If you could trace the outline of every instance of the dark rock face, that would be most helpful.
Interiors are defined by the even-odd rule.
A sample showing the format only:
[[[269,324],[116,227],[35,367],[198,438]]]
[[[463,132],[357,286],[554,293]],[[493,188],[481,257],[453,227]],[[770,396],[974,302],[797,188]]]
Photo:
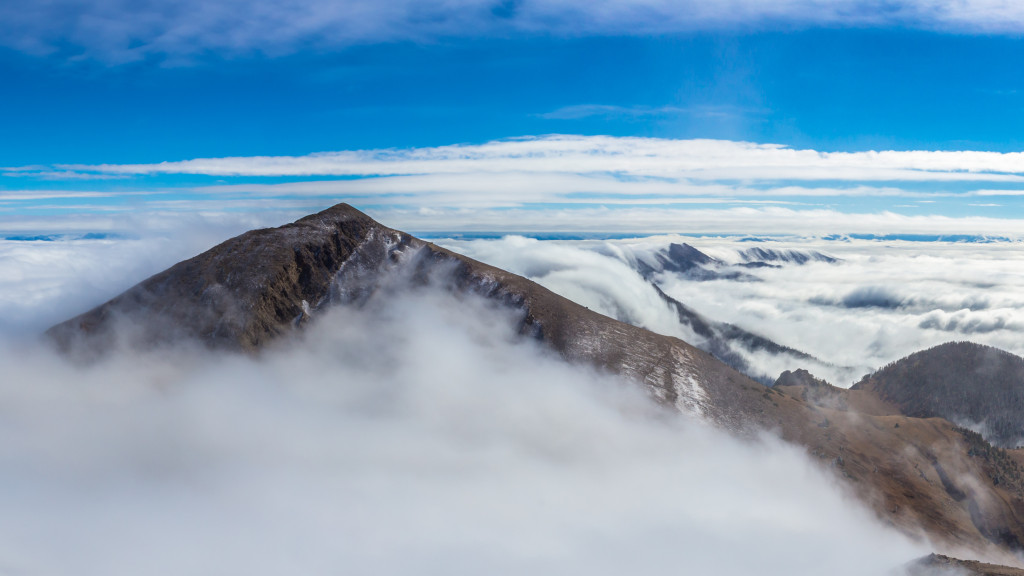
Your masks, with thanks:
[[[701,252],[697,249],[685,243],[681,244],[672,243],[667,250],[663,250],[655,254],[655,262],[653,266],[643,261],[637,261],[637,269],[645,278],[657,272],[666,271],[681,273],[686,273],[705,266],[723,264],[719,261]]]
[[[359,303],[388,281],[415,285],[441,281],[451,290],[474,293],[522,311],[521,333],[541,339],[569,361],[587,363],[643,383],[657,400],[686,412],[694,412],[739,428],[755,424],[743,417],[732,398],[750,380],[687,343],[610,319],[553,293],[532,281],[484,264],[381,225],[348,205],[341,204],[279,228],[252,231],[227,241],[146,280],[99,307],[51,328],[47,334],[62,350],[88,357],[118,345],[153,346],[184,340],[198,341],[211,348],[254,352],[295,329],[327,305]]]
[[[197,339],[214,348],[253,350],[288,331],[311,311],[337,295],[332,289],[335,278],[348,261],[361,261],[378,266],[414,241],[413,237],[382,227],[367,216],[347,206],[339,206],[279,228],[256,230],[240,235],[148,279],[101,306],[50,329],[47,333],[62,349],[93,353],[116,344],[118,338],[131,338],[135,344],[158,344],[184,338]]]
[[[774,384],[776,386],[803,386],[813,388],[834,388],[831,384],[813,375],[805,369],[798,369],[794,371],[786,370],[778,377]]]
[[[636,269],[644,278],[650,280],[657,272],[671,272],[683,275],[690,280],[699,281],[722,280],[751,281],[759,281],[757,277],[735,270],[718,270],[726,264],[720,260],[709,256],[688,244],[673,243],[667,248],[654,254],[655,261],[653,265],[640,260],[636,261]]]
[[[670,245],[666,256],[659,255],[664,269],[679,272],[684,272],[699,266],[703,266],[711,264],[721,264],[721,261],[708,256],[695,248],[687,244],[676,244],[674,243]]]
[[[870,389],[886,400],[898,405],[904,414],[915,417],[941,417],[956,423],[979,427],[987,440],[998,446],[1016,448],[1024,439],[1024,359],[999,349],[967,342],[944,344],[928,350],[918,352],[895,362],[866,377],[855,385],[854,389]]]
[[[805,369],[797,369],[793,371],[785,370],[774,382],[773,387],[791,393],[799,393],[799,397],[810,406],[833,408],[841,410],[848,410],[849,406],[846,391],[832,385],[826,381],[816,377]]]
[[[1024,576],[1024,569],[959,559],[937,554],[931,554],[913,561],[904,567],[904,575],[909,576]]]
[[[795,250],[779,250],[756,247],[742,251],[740,255],[746,262],[757,263],[762,264],[770,262],[782,262],[802,265],[811,262],[816,262],[835,263],[840,261],[836,258],[817,251],[804,252]]]
[[[676,312],[679,322],[688,327],[704,340],[695,344],[733,368],[766,385],[772,385],[772,380],[768,374],[756,374],[740,349],[749,353],[765,352],[775,356],[786,357],[796,365],[805,360],[816,360],[810,355],[792,348],[781,345],[767,338],[751,332],[732,324],[712,320],[700,314],[688,306],[669,296],[655,284],[653,284],[658,294]]]

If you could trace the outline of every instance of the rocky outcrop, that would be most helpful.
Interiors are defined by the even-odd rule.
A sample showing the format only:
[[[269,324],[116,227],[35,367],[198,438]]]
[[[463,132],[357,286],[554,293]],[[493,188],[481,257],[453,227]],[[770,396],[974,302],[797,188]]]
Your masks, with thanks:
[[[1024,569],[959,559],[937,554],[930,554],[907,565],[904,570],[905,576],[1024,576]]]
[[[837,263],[839,259],[817,251],[780,250],[758,247],[754,247],[741,252],[740,257],[745,261],[749,263],[758,263],[762,264],[779,262],[799,265],[803,265],[810,262]]]

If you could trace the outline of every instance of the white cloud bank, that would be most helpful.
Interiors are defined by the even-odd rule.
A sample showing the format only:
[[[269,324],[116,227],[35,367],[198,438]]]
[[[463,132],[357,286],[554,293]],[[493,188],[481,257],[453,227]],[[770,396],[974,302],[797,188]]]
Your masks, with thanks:
[[[42,2],[0,4],[0,38],[3,46],[33,54],[47,54],[62,49],[80,52],[83,57],[116,64],[155,56],[179,62],[210,54],[229,57],[257,54],[276,56],[309,49],[330,50],[354,44],[400,41],[432,41],[443,38],[540,34],[567,37],[587,35],[658,34],[713,29],[763,29],[814,26],[900,26],[965,33],[1018,33],[1024,29],[1024,9],[1017,3],[1000,0],[691,0],[563,0],[555,2],[536,0],[394,0],[382,3],[369,0],[295,0],[284,3],[271,0],[230,0],[173,2],[116,0],[54,0]]]
[[[200,174],[214,176],[371,176],[465,174],[609,174],[621,179],[721,180],[936,181],[1001,181],[1024,182],[1024,154],[975,151],[897,151],[829,152],[793,149],[782,145],[718,140],[680,140],[632,137],[553,135],[494,141],[477,145],[457,145],[423,148],[327,152],[301,156],[207,158],[146,164],[58,165],[59,170],[115,175]]]
[[[299,156],[206,158],[145,164],[74,165],[0,168],[0,177],[15,176],[18,189],[0,193],[0,230],[47,229],[104,213],[232,213],[262,211],[308,213],[345,200],[393,226],[417,232],[451,232],[734,233],[910,233],[1022,235],[1020,198],[1024,198],[1024,153],[969,151],[892,151],[830,152],[748,142],[596,136],[547,135],[469,144],[423,148],[340,151]],[[117,176],[119,191],[76,191],[73,178],[59,190],[31,190],[32,175],[57,172],[85,176]],[[186,175],[202,182],[216,177],[221,183],[206,186],[162,184],[161,177]],[[277,178],[275,183],[252,182],[253,178]],[[46,213],[50,223],[26,215]],[[142,181],[134,191],[123,182]]]
[[[126,351],[92,367],[74,366],[37,348],[10,344],[33,330],[85,308],[79,292],[84,277],[94,285],[90,298],[121,289],[193,245],[212,243],[197,232],[224,234],[209,222],[165,231],[166,237],[65,243],[0,243],[4,271],[21,272],[0,283],[0,318],[22,317],[21,326],[0,325],[0,363],[6,370],[0,391],[0,565],[9,572],[58,574],[303,573],[589,573],[594,574],[703,572],[721,574],[878,574],[927,551],[885,528],[837,491],[833,481],[796,449],[769,439],[750,446],[688,421],[667,420],[648,408],[636,390],[589,371],[565,365],[511,335],[511,318],[472,299],[459,301],[432,293],[396,297],[362,311],[338,310],[325,317],[304,340],[255,360],[178,350],[156,355]],[[850,357],[885,353],[871,346],[882,332],[892,353],[934,334],[914,322],[931,309],[960,315],[1022,308],[1014,293],[1021,271],[1013,244],[927,247],[917,254],[893,244],[852,243],[824,248],[844,258],[844,268],[780,269],[760,284],[704,283],[687,285],[676,295],[699,309],[826,357],[837,349]],[[487,260],[534,275],[598,309],[622,306],[638,322],[672,330],[653,296],[612,255],[661,245],[664,240],[577,243],[511,240],[465,243]],[[917,307],[902,311],[839,307],[859,279]],[[737,245],[728,239],[689,239],[699,247],[726,260]]]
[[[50,240],[0,240],[0,339],[39,333],[54,324],[76,315],[115,296],[132,285],[183,260],[190,258],[233,236],[255,228],[281,225],[305,214],[273,212],[268,214],[173,214],[149,215],[135,214],[64,220],[60,223],[63,232],[111,229],[130,232],[130,235],[96,239],[81,239],[81,234]],[[22,219],[18,222],[30,230],[52,225],[52,222]]]
[[[878,575],[926,551],[886,527],[839,492],[834,481],[797,449],[769,438],[753,444],[739,442],[711,428],[656,412],[634,388],[581,368],[569,366],[513,336],[512,318],[475,300],[421,292],[375,302],[362,311],[336,310],[323,317],[301,342],[271,351],[259,359],[165,350],[158,355],[122,351],[91,367],[74,366],[39,349],[0,344],[0,432],[0,566],[5,572],[61,575],[264,574],[645,574]]]
[[[740,280],[695,281],[669,272],[654,277],[665,292],[713,320],[728,322],[816,357],[823,363],[740,351],[756,371],[776,378],[783,370],[807,369],[845,388],[872,370],[917,351],[949,341],[969,340],[998,347],[1024,357],[1024,298],[1019,291],[1024,282],[1024,258],[1019,243],[964,243],[857,240],[837,241],[782,239],[765,242],[750,242],[735,238],[668,237],[603,241],[542,241],[513,237],[496,240],[442,241],[454,250],[530,278],[560,294],[613,317],[699,345],[702,341],[677,323],[675,314],[628,264],[667,247],[670,242],[687,243],[727,263],[742,262],[739,252],[755,247],[778,250],[819,251],[842,259],[837,263],[781,264],[781,268],[733,269],[746,275]]]

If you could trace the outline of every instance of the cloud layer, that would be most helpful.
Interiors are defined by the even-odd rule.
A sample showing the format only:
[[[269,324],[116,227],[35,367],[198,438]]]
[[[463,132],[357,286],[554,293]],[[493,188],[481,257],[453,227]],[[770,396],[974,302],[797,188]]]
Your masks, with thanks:
[[[0,224],[0,231],[59,228],[77,217],[103,221],[111,214],[188,212],[204,214],[264,211],[307,213],[344,200],[395,226],[418,232],[447,232],[740,233],[874,233],[986,234],[1019,238],[1024,211],[1024,154],[975,151],[893,151],[829,152],[736,141],[550,135],[441,147],[342,151],[298,156],[206,158],[145,164],[66,165],[0,168]],[[55,187],[50,179],[56,173],[68,178]],[[104,177],[116,178],[116,186],[103,182]]]
[[[87,219],[79,229],[71,220],[71,230],[112,228],[131,232],[127,235],[86,238],[81,233],[64,236],[42,236],[37,239],[0,239],[0,339],[40,333],[51,325],[81,313],[115,296],[132,285],[183,260],[190,258],[233,236],[254,228],[281,225],[302,215],[260,214],[199,215],[179,214],[105,216],[103,220]],[[19,238],[37,238],[30,233]],[[22,223],[33,226],[31,220]],[[69,221],[62,223],[66,230]]]
[[[9,370],[0,384],[0,506],[0,565],[12,572],[60,574],[302,573],[405,574],[413,573],[676,574],[680,569],[721,574],[880,574],[924,551],[882,525],[838,491],[834,481],[797,449],[768,438],[748,445],[699,424],[655,411],[637,389],[555,359],[514,336],[513,317],[480,301],[428,293],[398,294],[360,310],[336,310],[323,317],[302,340],[260,357],[209,356],[185,349],[142,354],[127,350],[91,367],[74,366],[39,349],[2,345],[0,359]]]
[[[167,174],[199,174],[217,176],[353,176],[481,173],[486,174],[532,173],[537,174],[614,174],[624,178],[715,180],[774,180],[937,181],[1024,181],[1024,154],[971,151],[903,151],[825,152],[793,149],[782,145],[718,140],[672,140],[655,138],[553,135],[496,141],[478,145],[457,145],[428,148],[368,150],[321,153],[303,156],[211,158],[152,164],[102,165],[58,165],[60,169],[77,172],[118,175]]]
[[[342,565],[353,572],[400,573],[446,570],[495,573],[623,572],[674,573],[680,566],[723,574],[879,574],[925,551],[887,530],[842,495],[828,477],[796,450],[768,438],[752,446],[651,410],[635,388],[554,359],[513,336],[514,318],[479,301],[426,292],[396,295],[359,310],[337,310],[321,318],[304,340],[255,358],[209,356],[186,348],[147,355],[128,350],[92,367],[71,365],[36,347],[11,344],[58,310],[86,305],[75,297],[84,277],[97,284],[92,293],[118,290],[202,239],[199,232],[218,228],[196,224],[163,235],[100,240],[6,242],[6,269],[22,273],[0,285],[0,304],[25,318],[21,326],[3,325],[0,360],[11,372],[0,384],[0,506],[0,564],[14,571],[112,574],[208,571],[278,573],[285,569],[321,574]],[[765,242],[766,247],[826,251],[844,262],[754,270],[765,282],[690,282],[667,275],[658,279],[665,290],[714,318],[731,321],[826,358],[881,364],[908,349],[963,336],[962,326],[982,327],[992,314],[1007,320],[977,337],[1017,352],[1020,270],[1017,245],[883,242],[852,240]],[[630,258],[656,250],[679,236],[619,241],[446,241],[476,257],[527,274],[591,307],[667,333],[688,337],[629,266]],[[757,244],[726,238],[686,238],[687,242],[726,262],[738,261],[738,252]],[[932,317],[945,323],[941,329],[924,324]]]
[[[367,0],[295,0],[285,3],[262,0],[219,0],[212,2],[132,2],[125,0],[59,0],[19,5],[6,4],[0,8],[0,35],[4,46],[32,54],[64,53],[115,64],[151,58],[182,62],[210,55],[233,57],[260,54],[274,56],[310,49],[331,50],[355,44],[403,41],[433,41],[445,38],[539,34],[569,37],[589,35],[662,34],[712,29],[769,29],[814,26],[901,26],[966,33],[1019,33],[1024,27],[1024,10],[1016,4],[999,0],[946,1],[942,0],[732,0],[721,2],[694,0],[615,0],[542,2],[538,0],[448,0],[372,2]]]
[[[730,265],[743,262],[740,253],[754,246],[780,250],[819,251],[842,259],[838,262],[782,263],[780,268],[735,268],[745,275],[737,280],[696,281],[684,275],[665,272],[653,278],[666,293],[714,320],[729,322],[816,357],[822,362],[775,357],[761,352],[743,354],[758,372],[777,377],[783,370],[808,369],[840,386],[848,386],[868,372],[918,350],[954,340],[973,340],[1024,356],[1024,299],[1019,292],[1024,268],[1019,243],[992,244],[841,239],[834,240],[780,239],[752,242],[750,238],[700,238],[672,236],[610,241],[542,241],[513,237],[497,240],[443,241],[452,249],[534,279],[556,292],[610,316],[700,345],[700,339],[675,322],[675,315],[630,264],[676,242],[686,242]]]

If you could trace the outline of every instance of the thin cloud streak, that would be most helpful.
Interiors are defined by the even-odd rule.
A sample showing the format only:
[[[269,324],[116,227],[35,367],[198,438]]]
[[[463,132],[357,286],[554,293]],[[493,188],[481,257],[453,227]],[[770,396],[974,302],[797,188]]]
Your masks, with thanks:
[[[378,201],[388,196],[421,198],[425,201],[453,203],[466,202],[503,202],[518,205],[534,202],[574,202],[633,203],[647,196],[661,202],[688,201],[685,197],[734,198],[799,197],[949,197],[951,193],[910,191],[894,187],[858,186],[842,187],[780,186],[757,188],[719,183],[681,182],[650,179],[630,180],[601,175],[510,172],[489,174],[435,174],[362,178],[357,180],[313,181],[276,184],[229,184],[190,188],[192,192],[203,194],[224,194],[239,193],[258,196],[312,196],[363,195]]]
[[[27,190],[21,177],[15,191],[0,194],[12,217],[0,219],[0,230],[25,230],[42,211],[53,212],[49,230],[78,215],[55,200],[78,198],[83,211],[136,213],[193,212],[315,211],[337,202],[348,202],[395,225],[415,231],[435,231],[659,233],[663,232],[827,234],[836,233],[957,233],[1020,236],[1019,206],[995,213],[970,204],[985,196],[1020,197],[1024,183],[1024,153],[913,151],[825,152],[749,142],[550,135],[487,142],[483,144],[404,149],[355,150],[298,156],[209,158],[147,164],[64,165],[51,168],[76,174],[124,177],[135,183],[134,188],[74,191],[71,182],[56,190]],[[805,208],[782,212],[726,210],[730,205],[752,207],[769,205]],[[25,175],[21,168],[0,169],[0,185],[5,174]],[[904,210],[921,213],[913,217],[895,213]]]
[[[763,110],[754,110],[729,106],[704,106],[682,107],[669,105],[652,107],[648,106],[627,106],[592,104],[582,104],[562,107],[555,110],[537,115],[538,117],[551,120],[574,120],[593,117],[631,117],[636,118],[662,116],[726,117],[731,117],[749,114],[763,113]]]
[[[817,237],[839,234],[975,234],[1019,239],[1024,236],[1022,220],[987,217],[951,217],[936,215],[909,216],[890,212],[872,213],[848,213],[827,209],[797,210],[785,207],[741,207],[722,209],[677,209],[631,208],[584,208],[573,210],[508,210],[504,211],[440,210],[381,210],[372,212],[397,227],[419,231],[476,231],[542,233],[594,233],[647,235],[657,233],[740,234],[795,235]]]
[[[495,141],[477,145],[453,145],[428,148],[363,150],[319,153],[301,156],[205,158],[145,164],[56,165],[57,169],[83,173],[133,175],[186,174],[214,176],[378,176],[395,175],[526,172],[531,173],[614,174],[619,177],[706,180],[748,180],[963,181],[1024,182],[1024,154],[974,151],[897,151],[829,152],[793,149],[782,145],[718,140],[677,140],[629,137],[547,135]]]
[[[824,26],[901,27],[975,34],[1014,34],[1024,31],[1024,6],[999,0],[733,0],[714,2],[695,0],[563,0],[558,2],[482,0],[393,0],[385,3],[368,0],[296,0],[284,3],[267,0],[185,0],[174,4],[120,0],[55,0],[46,2],[0,4],[0,46],[35,55],[66,54],[68,59],[97,61],[113,65],[155,58],[171,64],[189,64],[208,55],[232,58],[259,55],[275,57],[307,50],[326,52],[358,44],[389,42],[432,42],[440,39],[540,35],[562,37],[669,34],[705,30],[750,30]]]
[[[16,200],[18,201],[25,200],[60,199],[77,198],[106,198],[118,196],[152,194],[152,192],[128,192],[96,191],[56,190],[44,190],[26,190],[0,191],[0,202]]]
[[[699,208],[691,205],[646,207],[583,206],[575,208],[491,208],[372,205],[356,203],[356,207],[389,226],[419,234],[449,234],[453,233],[645,235],[673,233],[731,235],[768,235],[820,237],[836,234],[897,234],[978,235],[1019,240],[1024,238],[1024,220],[986,216],[952,217],[937,215],[904,215],[886,211],[875,213],[849,213],[820,208],[802,209],[780,206],[740,206],[729,208]],[[337,201],[351,200],[343,196],[311,202],[268,199],[258,205],[254,199],[212,200],[185,200],[160,204],[149,210],[128,207],[105,214],[88,214],[85,206],[71,213],[41,217],[27,217],[16,213],[0,215],[0,231],[42,233],[88,232],[147,232],[146,223],[157,222],[162,230],[174,230],[182,217],[254,221],[262,225],[279,224],[326,207]]]

